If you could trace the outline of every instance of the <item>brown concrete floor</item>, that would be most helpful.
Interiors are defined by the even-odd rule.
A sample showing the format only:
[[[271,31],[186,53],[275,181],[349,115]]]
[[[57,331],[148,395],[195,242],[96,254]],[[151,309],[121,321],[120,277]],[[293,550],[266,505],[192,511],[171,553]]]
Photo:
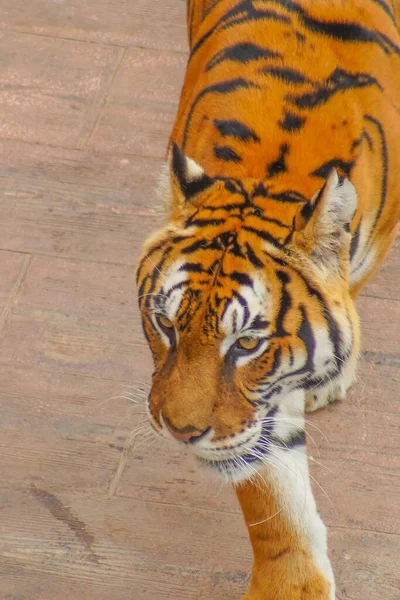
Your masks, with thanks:
[[[141,332],[133,282],[134,269],[142,239],[162,222],[162,207],[152,192],[176,108],[186,57],[184,0],[2,0],[0,4],[0,369],[0,600],[155,600],[239,600],[251,561],[246,534],[233,493],[199,472],[190,459],[158,443],[144,443],[133,451],[115,496],[108,498],[107,493],[127,435],[144,419],[143,408],[124,397],[134,381],[148,383],[152,365]],[[329,542],[338,583],[338,598],[345,600],[400,600],[400,512],[400,419],[398,407],[400,376],[400,245],[395,246],[382,271],[364,292],[358,303],[363,318],[364,350],[359,372],[359,383],[344,402],[311,417],[309,450],[316,493],[323,518],[329,526]]]

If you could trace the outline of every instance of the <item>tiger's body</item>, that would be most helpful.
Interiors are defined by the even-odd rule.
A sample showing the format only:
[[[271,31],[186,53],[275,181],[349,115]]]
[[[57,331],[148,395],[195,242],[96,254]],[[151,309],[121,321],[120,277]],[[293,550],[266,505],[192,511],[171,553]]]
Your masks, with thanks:
[[[394,7],[389,0],[204,0],[188,0],[190,56],[161,189],[169,209],[169,224],[148,241],[138,270],[139,298],[145,331],[156,365],[149,405],[153,425],[164,434],[190,446],[201,461],[235,483],[254,550],[253,580],[246,600],[333,600],[336,590],[326,548],[326,531],[318,515],[308,480],[304,430],[304,409],[314,410],[344,396],[354,377],[359,348],[359,325],[353,299],[378,266],[395,236],[400,207],[400,43]]]
[[[351,179],[358,194],[358,211],[352,223],[353,238],[350,283],[353,294],[360,289],[383,257],[389,245],[400,208],[400,156],[396,153],[399,130],[400,84],[398,35],[393,19],[373,0],[302,2],[260,2],[207,2],[209,14],[202,19],[199,13],[191,18],[192,50],[172,139],[212,177],[222,176],[244,180],[253,179],[267,184],[269,194],[280,194],[294,191],[299,199],[310,199],[319,189],[333,167]],[[272,236],[279,239],[285,235],[285,229],[271,225],[268,229]],[[290,226],[294,207],[285,206],[284,226]],[[198,13],[201,3],[194,0],[188,9]],[[371,187],[371,181],[380,183]]]

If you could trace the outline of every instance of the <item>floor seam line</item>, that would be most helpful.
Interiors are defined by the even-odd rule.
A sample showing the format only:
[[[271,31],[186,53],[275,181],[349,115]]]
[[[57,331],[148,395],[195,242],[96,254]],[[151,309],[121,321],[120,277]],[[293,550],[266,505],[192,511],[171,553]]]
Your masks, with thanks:
[[[0,339],[4,328],[7,321],[8,317],[11,312],[12,307],[17,299],[22,289],[23,283],[27,272],[29,267],[32,260],[32,255],[26,255],[19,273],[12,290],[4,307],[0,315]]]
[[[103,114],[103,110],[107,103],[107,101],[112,90],[114,83],[123,61],[127,53],[127,49],[124,47],[122,47],[122,51],[118,59],[107,90],[104,94],[102,99],[99,105],[97,114],[93,120],[88,132],[81,140],[78,144],[79,149],[85,148],[90,149],[90,142],[92,138],[95,133],[102,114]]]

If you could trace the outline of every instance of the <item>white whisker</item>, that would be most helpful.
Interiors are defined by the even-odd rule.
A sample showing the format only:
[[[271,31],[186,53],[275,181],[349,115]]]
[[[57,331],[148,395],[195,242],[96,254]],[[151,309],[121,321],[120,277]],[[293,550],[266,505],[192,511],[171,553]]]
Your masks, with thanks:
[[[149,261],[150,263],[160,275],[164,283],[166,282],[166,278],[164,274],[162,273],[160,269],[152,259],[147,255],[146,254],[145,259]],[[154,294],[157,295],[162,295],[160,294]]]
[[[107,496],[111,497],[115,495],[119,482],[127,464],[129,454],[132,447],[137,436],[140,435],[146,435],[146,438],[152,431],[149,423],[147,420],[138,424],[138,426],[127,436],[124,447],[118,462],[117,468],[113,477],[110,483]],[[148,430],[147,435],[146,434],[146,430]]]
[[[140,386],[144,386],[150,389],[151,387],[152,386],[144,382],[136,380],[135,380],[130,383],[132,384]],[[130,387],[130,384],[123,384],[124,386],[129,387]]]

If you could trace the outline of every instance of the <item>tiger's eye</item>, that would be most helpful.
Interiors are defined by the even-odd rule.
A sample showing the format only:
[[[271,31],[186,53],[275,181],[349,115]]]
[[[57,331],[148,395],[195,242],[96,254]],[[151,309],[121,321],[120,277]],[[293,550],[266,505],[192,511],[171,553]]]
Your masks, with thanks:
[[[173,323],[166,317],[162,315],[157,315],[157,320],[160,326],[165,329],[173,329],[174,327]]]
[[[260,339],[256,337],[252,337],[248,336],[247,337],[243,337],[238,340],[237,343],[241,349],[248,351],[251,351],[256,349],[260,343]]]

